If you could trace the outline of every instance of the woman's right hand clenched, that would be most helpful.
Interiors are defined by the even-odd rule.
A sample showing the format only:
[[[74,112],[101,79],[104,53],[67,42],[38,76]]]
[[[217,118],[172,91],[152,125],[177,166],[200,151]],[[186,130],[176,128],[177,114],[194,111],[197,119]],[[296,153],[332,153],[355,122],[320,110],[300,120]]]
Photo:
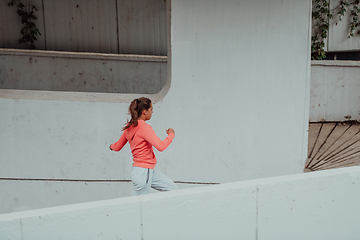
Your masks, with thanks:
[[[175,133],[174,129],[170,128],[166,130],[167,135],[168,134],[171,133],[175,134]]]

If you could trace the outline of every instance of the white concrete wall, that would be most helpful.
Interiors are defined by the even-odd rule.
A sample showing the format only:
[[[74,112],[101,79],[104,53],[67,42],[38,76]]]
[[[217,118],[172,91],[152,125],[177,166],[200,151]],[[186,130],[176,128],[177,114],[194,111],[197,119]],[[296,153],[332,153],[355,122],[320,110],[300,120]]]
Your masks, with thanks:
[[[306,158],[309,102],[310,50],[310,17],[311,1],[283,0],[266,1],[238,0],[219,1],[215,0],[172,1],[171,20],[171,54],[169,60],[168,80],[161,92],[155,95],[148,95],[154,102],[154,112],[151,124],[161,139],[166,137],[165,129],[171,127],[175,128],[176,136],[169,148],[162,153],[156,152],[159,168],[174,180],[186,182],[228,182],[299,173],[303,171]],[[122,94],[67,93],[0,90],[0,159],[1,163],[0,174],[1,178],[49,179],[116,180],[129,179],[132,161],[129,146],[119,153],[110,152],[107,146],[119,138],[122,126],[126,122],[128,105],[132,99],[141,95]],[[45,198],[55,193],[41,186],[37,191],[26,195],[18,193],[24,204],[39,195]],[[68,194],[69,199],[83,192],[81,188]],[[119,195],[129,193],[122,191]],[[60,200],[57,205],[64,203]]]
[[[335,240],[339,239],[356,240],[360,237],[360,231],[358,217],[360,213],[360,167],[352,167],[318,172],[237,182],[208,187],[182,190],[164,193],[95,202],[7,214],[0,214],[0,235],[2,240],[83,239],[142,239],[146,240],[177,239],[234,239],[261,240],[284,239]]]
[[[304,162],[306,155],[309,101],[310,51],[310,15],[311,1],[271,1],[259,2],[247,0],[239,1],[207,1],[203,0],[193,1],[172,1],[172,78],[171,87],[162,104],[161,109],[156,109],[163,117],[156,120],[155,124],[166,125],[173,123],[177,134],[176,147],[169,149],[170,158],[175,160],[165,165],[169,170],[174,166],[171,174],[178,178],[189,180],[224,182],[302,172]],[[293,58],[283,49],[291,49]]]
[[[360,63],[356,61],[312,61],[311,74],[310,115],[310,122],[327,121],[342,121],[353,120],[360,121]]]

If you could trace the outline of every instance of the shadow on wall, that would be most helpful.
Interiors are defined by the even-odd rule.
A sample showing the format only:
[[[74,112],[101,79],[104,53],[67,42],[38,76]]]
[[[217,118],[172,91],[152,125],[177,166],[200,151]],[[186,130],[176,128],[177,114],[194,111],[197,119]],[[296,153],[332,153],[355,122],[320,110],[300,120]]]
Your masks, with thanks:
[[[2,64],[0,71],[0,89],[36,90],[51,91],[92,92],[105,93],[122,93],[145,94],[156,94],[164,87],[167,77],[167,56],[119,55],[113,54],[75,53],[36,51],[2,49],[0,52],[0,60]]]

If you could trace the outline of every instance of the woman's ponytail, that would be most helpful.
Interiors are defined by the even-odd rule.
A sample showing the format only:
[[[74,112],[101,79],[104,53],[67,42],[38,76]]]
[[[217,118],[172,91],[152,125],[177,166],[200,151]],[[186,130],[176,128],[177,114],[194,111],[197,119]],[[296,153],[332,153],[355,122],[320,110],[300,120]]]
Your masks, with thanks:
[[[135,127],[138,125],[138,119],[142,114],[143,110],[146,110],[150,108],[151,106],[151,100],[147,98],[143,97],[140,98],[136,99],[135,99],[130,103],[129,108],[129,114],[131,117],[130,121],[128,121],[126,125],[123,129],[124,131],[132,126]]]

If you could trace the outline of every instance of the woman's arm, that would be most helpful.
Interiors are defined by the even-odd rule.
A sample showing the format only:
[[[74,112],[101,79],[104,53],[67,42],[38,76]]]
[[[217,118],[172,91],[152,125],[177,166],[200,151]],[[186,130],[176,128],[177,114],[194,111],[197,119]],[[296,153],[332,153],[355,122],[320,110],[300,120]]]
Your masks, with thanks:
[[[143,130],[141,132],[143,136],[143,138],[147,141],[159,151],[162,151],[166,149],[170,144],[175,136],[174,131],[169,129],[167,131],[168,135],[162,142],[161,140],[155,133],[151,126],[147,124],[145,125],[144,123],[144,125],[141,130]]]
[[[127,142],[126,136],[125,135],[125,131],[124,131],[120,138],[117,142],[112,144],[109,146],[110,150],[115,151],[120,151],[124,146]]]

